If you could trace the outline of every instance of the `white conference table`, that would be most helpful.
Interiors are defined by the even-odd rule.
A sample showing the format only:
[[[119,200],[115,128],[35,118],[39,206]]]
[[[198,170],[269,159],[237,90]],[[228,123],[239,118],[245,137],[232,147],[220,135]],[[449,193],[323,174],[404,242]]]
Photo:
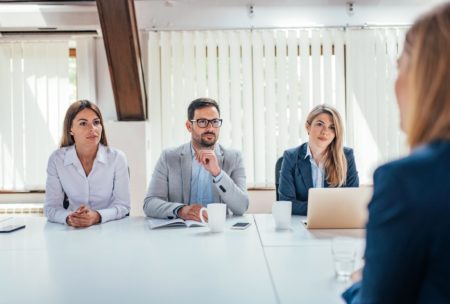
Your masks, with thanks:
[[[293,217],[292,229],[288,231],[275,231],[271,215],[247,215],[228,219],[224,233],[210,233],[207,228],[167,228],[150,230],[144,217],[131,217],[84,229],[75,229],[58,224],[48,223],[44,217],[15,217],[15,221],[27,224],[26,228],[12,233],[0,234],[0,303],[59,303],[243,303],[343,303],[339,295],[349,283],[339,283],[334,276],[330,247],[331,238],[350,231],[323,231],[317,236],[300,226],[299,217]],[[231,224],[245,220],[253,224],[246,230],[229,230]]]
[[[338,237],[354,238],[358,248],[356,267],[361,267],[361,258],[365,244],[365,229],[321,229],[307,230],[302,221],[307,217],[299,216],[293,216],[291,220],[291,228],[286,230],[277,230],[271,214],[255,214],[254,217],[265,253],[266,258],[280,303],[345,303],[340,296],[343,291],[350,286],[351,282],[338,280],[335,274],[331,246],[333,238]]]

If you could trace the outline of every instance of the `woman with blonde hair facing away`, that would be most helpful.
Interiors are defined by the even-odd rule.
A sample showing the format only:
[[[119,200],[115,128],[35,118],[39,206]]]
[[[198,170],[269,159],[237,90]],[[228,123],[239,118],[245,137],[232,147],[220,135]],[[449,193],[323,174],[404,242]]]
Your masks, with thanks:
[[[398,74],[395,87],[400,113],[401,127],[405,131],[411,151],[409,156],[379,167],[374,174],[374,194],[369,206],[369,215],[366,238],[365,263],[361,280],[344,293],[344,297],[348,303],[450,303],[450,156],[450,3],[446,3],[418,19],[407,33],[403,51],[398,63]]]
[[[309,138],[308,142],[303,144],[298,147],[286,150],[283,156],[283,160],[280,173],[280,182],[278,192],[280,200],[292,201],[292,213],[299,215],[307,215],[308,190],[311,188],[334,187],[359,187],[359,180],[352,149],[343,146],[343,131],[342,121],[337,110],[329,105],[319,105],[312,109],[307,118],[305,125]]]
[[[72,104],[66,112],[60,149],[56,150],[49,158],[47,170],[46,192],[44,208],[44,212],[49,221],[64,224],[75,227],[87,227],[92,225],[122,218],[128,214],[130,209],[129,178],[127,161],[124,153],[108,146],[101,113],[96,105],[86,100],[80,100]],[[68,200],[68,206],[64,206],[64,201]]]

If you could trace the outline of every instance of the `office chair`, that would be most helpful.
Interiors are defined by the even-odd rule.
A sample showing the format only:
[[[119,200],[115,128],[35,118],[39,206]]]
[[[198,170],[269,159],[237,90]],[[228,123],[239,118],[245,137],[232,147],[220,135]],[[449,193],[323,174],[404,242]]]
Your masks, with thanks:
[[[277,161],[275,167],[275,177],[276,195],[276,199],[278,202],[279,198],[278,189],[279,186],[280,174],[283,158],[284,157],[280,157]]]

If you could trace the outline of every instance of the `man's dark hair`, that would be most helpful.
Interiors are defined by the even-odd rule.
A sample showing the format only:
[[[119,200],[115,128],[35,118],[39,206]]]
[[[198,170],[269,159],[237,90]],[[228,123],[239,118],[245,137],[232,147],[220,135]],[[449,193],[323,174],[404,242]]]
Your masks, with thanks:
[[[187,112],[188,118],[188,120],[192,120],[194,118],[195,110],[200,109],[207,107],[215,107],[217,110],[220,117],[220,109],[218,104],[215,100],[208,98],[199,98],[194,100],[189,104]]]

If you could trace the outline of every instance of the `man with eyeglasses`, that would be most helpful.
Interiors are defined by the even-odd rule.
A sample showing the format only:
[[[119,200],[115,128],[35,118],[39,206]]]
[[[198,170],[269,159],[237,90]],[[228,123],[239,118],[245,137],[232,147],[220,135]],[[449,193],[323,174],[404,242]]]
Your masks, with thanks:
[[[149,217],[169,219],[178,218],[200,221],[199,213],[200,209],[210,203],[225,203],[229,211],[236,215],[241,215],[248,209],[248,197],[246,187],[246,177],[241,152],[224,148],[217,143],[222,123],[219,105],[213,99],[205,98],[199,98],[190,103],[187,112],[186,128],[191,134],[191,141],[176,148],[163,151],[154,170],[144,203],[144,212]]]

